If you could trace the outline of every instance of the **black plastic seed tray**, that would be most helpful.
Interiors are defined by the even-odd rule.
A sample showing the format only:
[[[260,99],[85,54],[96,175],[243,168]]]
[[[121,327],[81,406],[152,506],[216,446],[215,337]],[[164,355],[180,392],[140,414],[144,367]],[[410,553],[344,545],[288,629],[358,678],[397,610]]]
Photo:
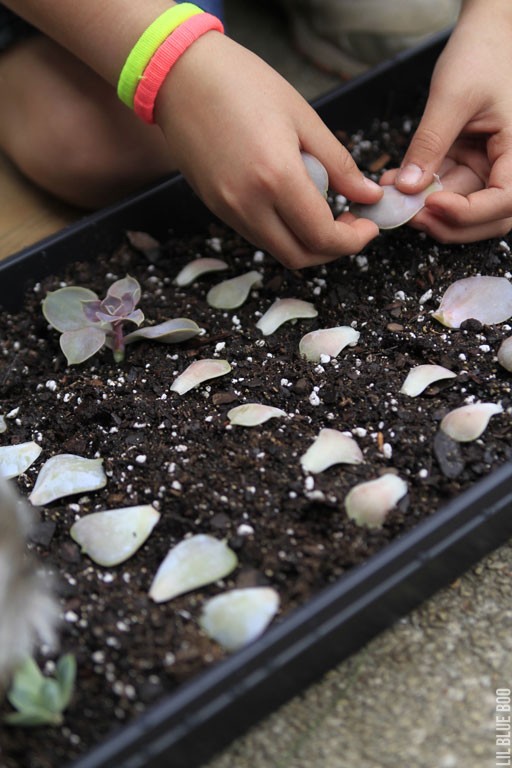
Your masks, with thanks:
[[[258,720],[304,688],[337,663],[362,647],[367,641],[505,541],[512,533],[512,465],[507,463],[366,562],[345,575],[266,632],[262,638],[188,682],[75,762],[71,768],[195,768]],[[181,178],[175,177],[117,205],[87,217],[80,222],[0,263],[0,305],[11,309],[19,306],[26,283],[55,271],[73,259],[91,258],[119,243],[125,230],[143,230],[162,237],[169,228],[179,232],[202,231],[212,218]],[[341,126],[348,131],[366,127],[376,116],[382,120],[405,111],[420,86],[425,90],[434,64],[446,40],[442,35],[422,47],[405,54],[336,90],[314,104],[322,117],[333,130]]]

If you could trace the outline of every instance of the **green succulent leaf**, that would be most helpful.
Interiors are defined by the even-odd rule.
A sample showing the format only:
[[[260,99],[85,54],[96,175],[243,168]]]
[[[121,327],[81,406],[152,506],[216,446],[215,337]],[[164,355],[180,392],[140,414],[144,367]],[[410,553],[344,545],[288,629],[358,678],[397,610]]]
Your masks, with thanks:
[[[40,697],[39,697],[45,710],[52,712],[59,712],[63,710],[61,692],[60,687],[56,679],[50,678],[46,678],[41,686]]]
[[[62,708],[63,709],[67,707],[71,698],[76,678],[76,660],[73,654],[66,654],[60,658],[56,666],[56,676],[60,689]]]
[[[59,725],[63,722],[63,718],[61,712],[52,712],[42,708],[32,707],[34,708],[8,714],[5,718],[5,722],[10,725],[30,727],[44,725],[51,725],[55,726]]]
[[[29,696],[33,701],[34,692],[39,690],[44,680],[44,676],[36,662],[32,657],[28,657],[17,669],[12,681],[12,685],[7,695],[8,700],[15,706],[17,706],[12,699],[23,700],[25,696]]]
[[[40,688],[38,689],[30,690],[26,689],[22,690],[10,691],[7,697],[11,705],[19,711],[27,711],[39,707],[44,708],[40,694]]]
[[[5,722],[11,725],[26,726],[49,725],[58,725],[63,721],[62,713],[69,703],[73,690],[76,674],[76,660],[72,654],[66,654],[57,662],[55,678],[44,676],[33,658],[27,658],[15,672],[10,690],[6,693],[9,703],[18,711],[8,714],[5,718]]]

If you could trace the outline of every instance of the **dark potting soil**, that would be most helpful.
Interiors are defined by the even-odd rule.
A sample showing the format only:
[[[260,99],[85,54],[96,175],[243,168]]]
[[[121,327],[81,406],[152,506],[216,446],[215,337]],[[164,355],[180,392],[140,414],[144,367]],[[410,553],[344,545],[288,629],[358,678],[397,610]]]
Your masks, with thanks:
[[[457,279],[478,273],[510,277],[512,259],[506,239],[454,246],[442,246],[407,228],[380,235],[362,254],[300,273],[291,272],[218,224],[206,235],[179,238],[171,234],[158,250],[145,253],[126,240],[114,254],[99,254],[93,263],[74,263],[65,274],[45,279],[28,293],[23,313],[0,317],[0,412],[10,415],[2,444],[37,440],[43,449],[40,459],[17,481],[23,495],[29,495],[42,462],[58,452],[102,457],[109,480],[105,489],[56,501],[41,510],[32,547],[57,576],[63,618],[60,652],[74,652],[78,666],[77,686],[62,727],[23,729],[2,727],[0,763],[7,768],[58,768],[102,740],[104,736],[225,654],[198,629],[197,619],[205,599],[229,588],[267,584],[279,590],[282,617],[511,457],[510,435],[511,378],[497,363],[496,351],[510,326],[484,327],[472,320],[459,330],[446,329],[430,316],[444,290]],[[175,347],[145,342],[128,346],[126,360],[117,366],[106,349],[81,366],[67,367],[55,331],[49,329],[39,307],[44,295],[64,283],[86,286],[102,296],[111,282],[128,274],[138,278],[144,292],[140,303],[149,324],[180,316],[194,319],[206,333]],[[224,581],[157,605],[147,597],[152,578],[171,545],[196,532],[224,538],[237,553],[240,566]],[[144,546],[128,562],[111,569],[95,565],[69,537],[71,523],[88,512],[153,502],[162,517]],[[388,471],[406,479],[409,491],[378,531],[358,527],[346,517],[343,501],[350,487]],[[357,466],[336,465],[316,476],[305,475],[298,461],[323,426],[351,432],[363,450],[365,462]],[[501,402],[505,413],[493,417],[481,439],[459,445],[439,434],[439,421],[449,410],[472,401]],[[404,140],[402,122],[394,129],[375,125],[374,131],[351,141],[360,168],[374,172],[397,163]],[[307,362],[298,355],[299,339],[309,330],[351,324],[361,333],[358,343],[322,365]],[[263,283],[238,310],[226,312],[209,308],[205,296],[211,285],[251,269],[261,271]],[[260,316],[277,298],[294,297],[315,303],[319,317],[286,324],[266,338],[255,327]],[[168,389],[176,376],[193,360],[206,357],[227,358],[233,371],[181,396]],[[282,408],[290,415],[255,428],[229,427],[226,414],[232,406],[248,402],[263,402]],[[431,362],[450,368],[458,377],[431,386],[418,398],[399,393],[410,367]],[[206,275],[189,288],[177,288],[172,281],[180,269],[197,255],[222,257],[231,267],[225,272]]]

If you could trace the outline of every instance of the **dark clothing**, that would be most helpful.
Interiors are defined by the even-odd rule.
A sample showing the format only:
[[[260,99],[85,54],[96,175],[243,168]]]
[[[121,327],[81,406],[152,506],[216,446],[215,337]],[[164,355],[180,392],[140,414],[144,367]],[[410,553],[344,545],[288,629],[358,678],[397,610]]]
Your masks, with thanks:
[[[7,49],[12,44],[38,31],[32,26],[0,4],[0,52]],[[222,0],[198,0],[196,3],[206,11],[214,14],[222,19],[223,15],[223,5]]]
[[[33,27],[9,10],[0,5],[0,52],[6,49],[14,43],[32,34],[36,31]]]

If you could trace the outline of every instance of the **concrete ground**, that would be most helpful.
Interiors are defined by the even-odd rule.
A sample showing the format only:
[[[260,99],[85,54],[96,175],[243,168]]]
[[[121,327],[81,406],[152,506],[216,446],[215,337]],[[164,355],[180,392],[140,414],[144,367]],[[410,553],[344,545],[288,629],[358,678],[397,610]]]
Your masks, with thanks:
[[[325,676],[322,680],[259,724],[209,764],[208,768],[392,768],[489,768],[510,765],[504,758],[499,764],[495,752],[495,689],[512,687],[512,544],[508,543],[391,628]],[[231,35],[261,55],[286,76],[309,99],[329,90],[338,80],[313,69],[296,54],[287,37],[286,26],[269,4],[245,0],[227,0],[227,19]]]

